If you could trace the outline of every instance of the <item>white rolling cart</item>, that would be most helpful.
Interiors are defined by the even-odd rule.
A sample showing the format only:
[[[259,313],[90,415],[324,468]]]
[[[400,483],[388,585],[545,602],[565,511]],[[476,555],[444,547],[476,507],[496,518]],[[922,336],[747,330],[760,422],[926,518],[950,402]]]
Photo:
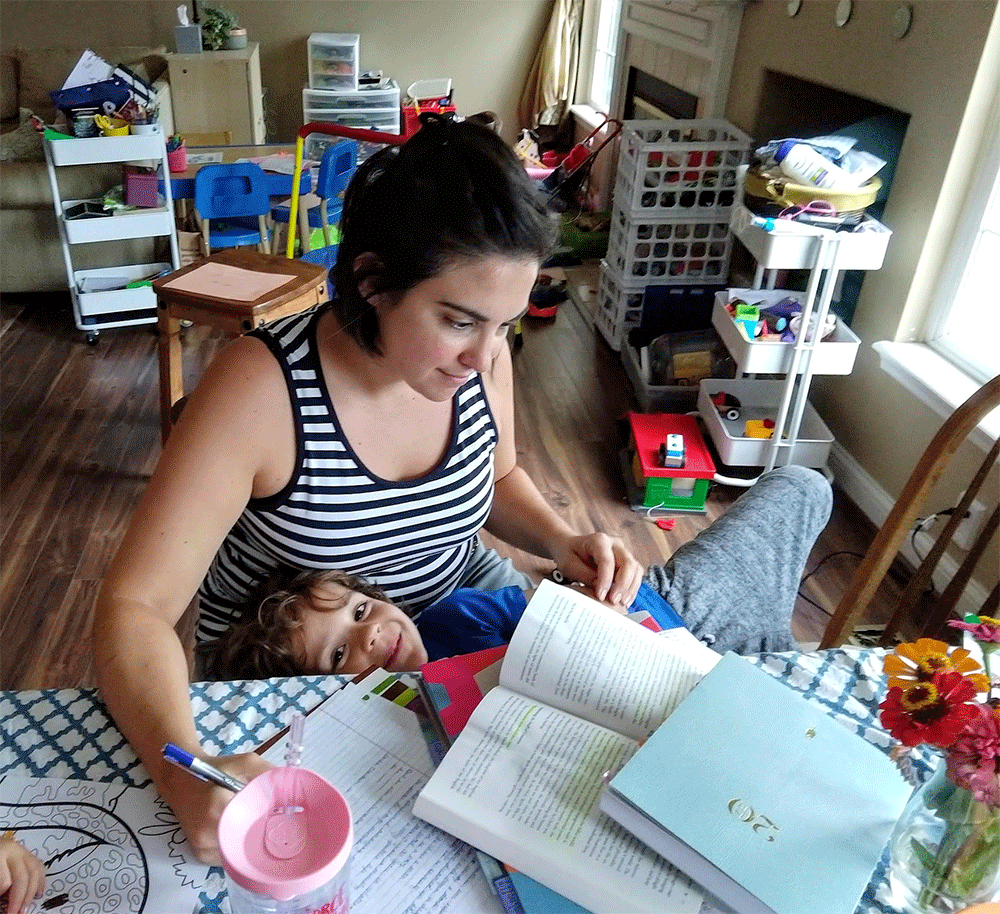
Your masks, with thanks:
[[[156,298],[150,285],[128,288],[163,271],[180,268],[165,139],[161,129],[149,134],[86,138],[45,139],[44,148],[76,326],[87,334],[87,342],[96,343],[100,329],[156,323]],[[163,195],[162,205],[125,212],[119,215],[104,215],[87,218],[68,218],[67,213],[90,201],[62,200],[58,184],[57,167],[82,166],[116,162],[127,163],[151,163],[159,166]],[[79,270],[74,267],[72,251],[74,245],[158,236],[169,238],[171,262],[118,265],[104,268]]]
[[[834,438],[807,399],[813,375],[848,375],[852,370],[860,340],[839,320],[833,338],[821,341],[800,331],[794,343],[748,340],[739,330],[726,308],[726,293],[718,293],[713,312],[713,323],[737,364],[738,377],[730,380],[710,379],[699,382],[698,410],[724,463],[733,467],[763,467],[765,472],[777,466],[796,464],[823,469]],[[881,268],[891,231],[876,220],[866,216],[854,232],[832,232],[784,220],[769,229],[740,204],[733,211],[732,226],[735,237],[748,249],[757,264],[752,290],[729,289],[730,300],[745,292],[769,305],[793,293],[802,303],[801,327],[823,327],[841,270],[873,270]],[[806,291],[798,294],[774,289],[776,269],[810,270]],[[733,395],[741,403],[739,418],[725,418],[711,398],[721,393]],[[773,419],[775,426],[770,438],[755,438],[745,433],[747,419]],[[756,481],[717,474],[716,482],[747,487]],[[756,374],[784,375],[784,379],[756,379]]]

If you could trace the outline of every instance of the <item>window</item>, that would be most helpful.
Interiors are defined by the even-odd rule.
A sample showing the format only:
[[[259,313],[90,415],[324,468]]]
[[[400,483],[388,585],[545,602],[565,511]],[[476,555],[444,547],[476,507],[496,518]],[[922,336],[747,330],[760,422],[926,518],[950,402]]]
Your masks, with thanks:
[[[948,262],[926,328],[925,343],[981,384],[1000,373],[1000,321],[996,306],[997,284],[996,267],[1000,260],[1000,103],[995,100],[981,158],[969,189],[969,195],[948,256]]]
[[[588,103],[600,112],[609,112],[615,71],[615,64],[622,0],[599,0],[593,59]]]

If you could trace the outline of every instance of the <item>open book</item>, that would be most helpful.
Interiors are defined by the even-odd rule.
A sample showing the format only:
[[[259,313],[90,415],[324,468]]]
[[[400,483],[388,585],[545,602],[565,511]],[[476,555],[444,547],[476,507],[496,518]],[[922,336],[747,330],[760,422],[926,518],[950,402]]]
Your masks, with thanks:
[[[502,663],[499,685],[488,691],[416,801],[413,814],[509,864],[589,910],[695,914],[701,906],[702,890],[597,808],[605,772],[616,770],[679,704],[720,657],[682,628],[657,634],[570,588],[543,581],[527,606]]]

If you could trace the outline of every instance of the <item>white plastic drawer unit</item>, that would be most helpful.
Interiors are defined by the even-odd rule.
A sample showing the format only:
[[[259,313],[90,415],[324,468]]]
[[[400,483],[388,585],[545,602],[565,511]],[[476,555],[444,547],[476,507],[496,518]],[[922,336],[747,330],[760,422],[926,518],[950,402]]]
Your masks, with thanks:
[[[358,86],[360,34],[314,33],[308,37],[308,78],[310,87],[320,89],[335,89],[356,91]]]
[[[386,109],[346,111],[337,111],[325,109],[305,109],[304,114],[304,123],[317,122],[333,123],[348,127],[369,128],[383,130],[390,127],[389,132],[399,132],[400,113],[398,108]]]
[[[305,87],[302,94],[304,111],[344,111],[394,109],[398,111],[400,104],[400,89],[393,79],[387,79],[371,86],[362,86],[357,91],[345,90],[328,90]]]

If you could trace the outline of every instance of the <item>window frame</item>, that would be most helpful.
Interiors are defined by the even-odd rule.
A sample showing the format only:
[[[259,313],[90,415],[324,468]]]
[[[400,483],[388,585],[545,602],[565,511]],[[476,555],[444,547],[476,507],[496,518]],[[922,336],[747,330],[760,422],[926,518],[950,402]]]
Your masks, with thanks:
[[[988,380],[996,373],[969,354],[960,341],[947,335],[949,322],[956,302],[961,296],[976,293],[966,287],[974,252],[982,234],[987,213],[991,207],[995,218],[1000,208],[1000,98],[994,96],[986,122],[979,154],[974,159],[973,176],[968,185],[963,207],[920,336],[922,342],[980,384]]]
[[[614,96],[617,56],[621,49],[621,19],[625,0],[586,0],[585,5],[581,41],[580,68],[578,74],[576,97],[577,103],[591,108],[595,111],[606,113],[610,104],[614,101]],[[598,105],[592,95],[592,88],[598,51],[597,43],[601,11],[604,3],[616,3],[618,7],[618,21],[616,29],[615,55],[612,70],[608,105]]]

